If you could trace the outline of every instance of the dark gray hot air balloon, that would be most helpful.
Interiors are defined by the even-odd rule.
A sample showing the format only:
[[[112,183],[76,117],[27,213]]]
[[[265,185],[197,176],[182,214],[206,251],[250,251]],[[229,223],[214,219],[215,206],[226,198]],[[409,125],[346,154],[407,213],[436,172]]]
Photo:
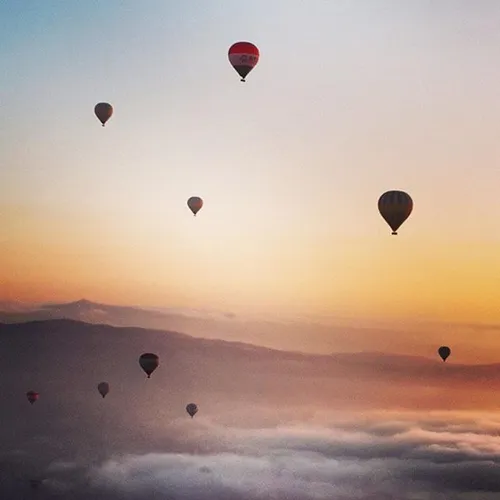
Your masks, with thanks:
[[[109,389],[109,384],[106,382],[100,382],[97,387],[99,392],[103,398],[109,393],[110,387]]]
[[[195,216],[202,207],[203,205],[203,200],[199,197],[195,196],[188,198],[187,204],[188,206]]]
[[[198,412],[198,408],[196,404],[192,403],[191,403],[186,406],[186,410],[189,415],[190,415],[192,419],[197,412]]]
[[[159,365],[159,358],[156,354],[152,353],[143,353],[139,359],[139,363],[141,367],[147,375],[147,378],[150,378],[150,376],[153,372]]]
[[[401,225],[405,222],[411,213],[413,208],[413,201],[409,194],[402,191],[395,191],[388,191],[381,195],[378,201],[378,208],[381,215],[390,227],[391,227],[393,235],[397,235],[397,231]]]
[[[449,357],[451,353],[451,349],[447,346],[441,346],[440,348],[439,346],[438,353],[442,359],[444,363],[448,357]]]
[[[104,127],[106,122],[110,119],[113,113],[113,108],[109,103],[101,102],[97,104],[96,105],[94,109],[95,114]]]

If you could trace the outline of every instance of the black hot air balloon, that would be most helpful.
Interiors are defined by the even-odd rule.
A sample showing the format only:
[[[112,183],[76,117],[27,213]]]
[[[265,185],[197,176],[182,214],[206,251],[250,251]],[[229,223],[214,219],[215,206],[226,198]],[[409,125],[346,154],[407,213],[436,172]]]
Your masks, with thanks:
[[[203,206],[203,200],[199,197],[195,196],[188,198],[187,204],[189,208],[195,216],[198,212]]]
[[[438,353],[442,359],[444,363],[448,357],[449,357],[451,353],[451,349],[447,346],[441,346],[440,348],[439,346]]]
[[[31,479],[30,482],[30,487],[35,490],[39,488],[42,483],[42,480],[38,479]]]
[[[94,109],[95,114],[104,127],[106,122],[110,119],[113,113],[113,108],[109,103],[101,102],[97,104],[96,105]]]
[[[150,376],[153,372],[159,365],[159,358],[156,354],[152,353],[143,353],[139,359],[139,363],[141,367],[147,375],[147,378],[150,378]]]
[[[393,235],[397,235],[397,231],[410,215],[413,209],[413,200],[406,192],[393,190],[395,191],[388,191],[381,195],[378,201],[378,208],[381,215],[390,227],[391,227]]]
[[[109,393],[110,387],[109,389],[109,384],[106,382],[100,382],[97,387],[99,392],[103,398]]]
[[[198,408],[196,404],[192,403],[191,403],[186,406],[186,410],[189,415],[190,415],[192,419],[197,412],[198,412]]]

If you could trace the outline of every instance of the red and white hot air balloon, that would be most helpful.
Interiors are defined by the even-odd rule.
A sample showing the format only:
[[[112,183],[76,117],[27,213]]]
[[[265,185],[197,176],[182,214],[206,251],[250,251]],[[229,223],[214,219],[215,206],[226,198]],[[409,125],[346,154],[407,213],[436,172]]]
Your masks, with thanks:
[[[229,48],[228,57],[231,64],[240,76],[242,82],[245,82],[245,78],[258,63],[260,54],[258,49],[253,43],[240,41],[235,43]]]

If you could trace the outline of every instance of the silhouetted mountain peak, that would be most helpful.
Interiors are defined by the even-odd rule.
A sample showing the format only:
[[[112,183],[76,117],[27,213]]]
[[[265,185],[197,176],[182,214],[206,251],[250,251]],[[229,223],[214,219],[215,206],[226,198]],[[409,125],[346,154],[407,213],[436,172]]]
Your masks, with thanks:
[[[84,298],[78,300],[73,302],[52,304],[47,304],[43,305],[43,308],[56,309],[88,309],[92,308],[107,307],[102,304],[96,303]]]
[[[84,306],[93,306],[100,305],[96,303],[91,301],[84,298],[74,302],[73,304],[75,305]]]

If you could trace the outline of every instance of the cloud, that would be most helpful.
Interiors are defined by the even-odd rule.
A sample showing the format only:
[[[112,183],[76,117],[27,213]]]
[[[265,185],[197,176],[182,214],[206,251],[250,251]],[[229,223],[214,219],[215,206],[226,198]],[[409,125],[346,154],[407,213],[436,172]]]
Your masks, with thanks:
[[[153,454],[142,456],[129,456],[117,461],[109,461],[92,473],[92,487],[117,491],[121,494],[147,495],[164,494],[171,498],[227,499],[234,498],[258,499],[271,498],[280,499],[335,498],[339,495],[348,495],[352,498],[364,498],[362,489],[371,488],[370,483],[383,482],[385,473],[367,475],[368,470],[364,464],[353,461],[328,459],[320,454],[294,453],[290,452],[275,452],[265,455],[246,455],[227,453],[205,455],[165,454]],[[352,477],[363,478],[357,485],[352,486]]]
[[[62,498],[82,498],[86,495],[99,499],[137,499],[159,497],[171,499],[223,500],[228,499],[265,500],[327,500],[451,500],[491,500],[500,494],[500,419],[494,415],[430,413],[380,413],[364,414],[356,422],[356,415],[342,415],[329,424],[310,423],[258,429],[226,427],[207,422],[174,423],[166,428],[166,433],[186,433],[185,448],[192,451],[170,451],[140,454],[129,453],[109,458],[100,463],[53,462],[45,470],[43,489]],[[192,449],[192,443],[198,440],[204,441],[203,451]]]

